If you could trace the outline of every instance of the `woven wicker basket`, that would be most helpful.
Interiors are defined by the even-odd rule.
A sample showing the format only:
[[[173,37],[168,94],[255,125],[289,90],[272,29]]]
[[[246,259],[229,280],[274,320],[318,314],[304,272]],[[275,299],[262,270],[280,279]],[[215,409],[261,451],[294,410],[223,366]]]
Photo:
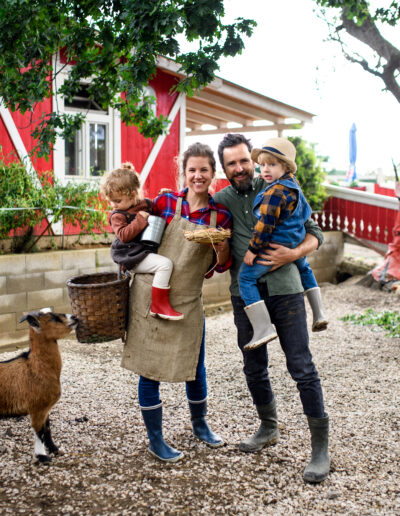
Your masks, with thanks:
[[[120,338],[125,341],[125,335],[127,322],[130,276],[123,273],[118,280],[118,274],[110,272],[85,275],[74,277],[67,281],[67,285],[73,313],[80,320],[75,334],[80,343],[95,343],[104,342]]]

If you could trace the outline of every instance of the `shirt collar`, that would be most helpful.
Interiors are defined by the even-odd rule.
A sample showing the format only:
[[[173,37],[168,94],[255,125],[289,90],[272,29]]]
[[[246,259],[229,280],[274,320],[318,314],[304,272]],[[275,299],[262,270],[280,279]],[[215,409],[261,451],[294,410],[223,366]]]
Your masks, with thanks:
[[[209,206],[201,209],[197,211],[204,211],[210,209],[217,210],[215,201],[213,197],[209,194],[208,193],[208,198]],[[188,187],[185,187],[183,190],[179,191],[178,196],[179,197],[185,198],[188,191]],[[185,200],[184,198],[185,202],[188,202]]]

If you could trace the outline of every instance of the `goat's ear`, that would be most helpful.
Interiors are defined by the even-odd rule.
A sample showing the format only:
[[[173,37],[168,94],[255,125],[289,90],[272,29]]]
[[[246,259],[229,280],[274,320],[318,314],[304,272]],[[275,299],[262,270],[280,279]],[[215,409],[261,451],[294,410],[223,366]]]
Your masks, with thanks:
[[[32,328],[33,326],[33,329],[36,329],[40,327],[39,323],[38,318],[29,313],[27,314],[26,314],[21,318],[19,322],[21,323],[25,321],[25,319]]]

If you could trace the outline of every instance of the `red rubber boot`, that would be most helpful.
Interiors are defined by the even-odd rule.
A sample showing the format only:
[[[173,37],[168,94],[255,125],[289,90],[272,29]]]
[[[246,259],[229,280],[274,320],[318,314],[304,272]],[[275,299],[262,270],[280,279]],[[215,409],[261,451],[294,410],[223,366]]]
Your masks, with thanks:
[[[178,312],[171,307],[169,299],[170,287],[160,288],[152,286],[152,302],[150,310],[150,315],[155,317],[159,317],[163,319],[174,320],[180,320],[184,318],[184,314]]]

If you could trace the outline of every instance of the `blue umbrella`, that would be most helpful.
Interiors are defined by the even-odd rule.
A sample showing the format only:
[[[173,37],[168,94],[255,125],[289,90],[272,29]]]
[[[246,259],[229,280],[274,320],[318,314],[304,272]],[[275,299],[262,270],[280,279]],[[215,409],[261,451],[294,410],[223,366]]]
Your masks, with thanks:
[[[357,131],[355,123],[353,123],[350,130],[349,137],[349,169],[346,175],[346,183],[349,184],[357,179],[356,166],[357,149],[356,136],[356,131]]]

